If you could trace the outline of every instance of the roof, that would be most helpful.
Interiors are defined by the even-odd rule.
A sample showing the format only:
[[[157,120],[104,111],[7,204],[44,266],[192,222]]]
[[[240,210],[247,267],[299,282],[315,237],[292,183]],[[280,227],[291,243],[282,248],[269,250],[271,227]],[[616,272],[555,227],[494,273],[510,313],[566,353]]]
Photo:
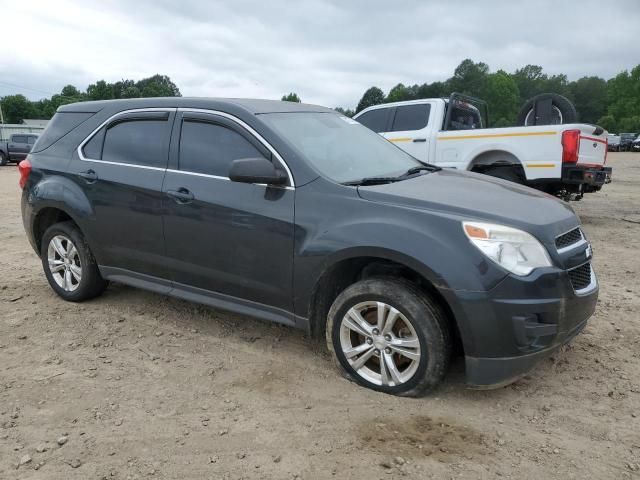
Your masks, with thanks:
[[[153,97],[149,98],[123,99],[82,102],[64,105],[58,108],[58,112],[97,112],[105,108],[116,109],[126,109],[162,107],[169,108],[189,108],[220,109],[226,107],[233,109],[241,109],[253,114],[295,112],[333,112],[333,110],[326,107],[302,103],[260,99],[179,97]]]

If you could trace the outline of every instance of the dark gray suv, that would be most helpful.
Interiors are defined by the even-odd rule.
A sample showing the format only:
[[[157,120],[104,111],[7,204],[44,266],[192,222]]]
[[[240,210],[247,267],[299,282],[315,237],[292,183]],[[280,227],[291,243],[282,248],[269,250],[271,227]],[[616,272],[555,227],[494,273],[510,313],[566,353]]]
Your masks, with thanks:
[[[20,168],[24,227],[53,290],[65,300],[80,301],[96,297],[111,280],[303,329],[313,335],[326,335],[327,344],[346,376],[370,388],[397,395],[418,395],[436,386],[445,375],[452,351],[459,350],[465,355],[468,384],[479,388],[506,384],[523,375],[539,360],[580,333],[594,310],[599,289],[591,264],[591,248],[571,207],[550,196],[509,182],[472,173],[444,170],[420,162],[355,121],[323,107],[265,100],[159,98],[78,103],[61,107]]]

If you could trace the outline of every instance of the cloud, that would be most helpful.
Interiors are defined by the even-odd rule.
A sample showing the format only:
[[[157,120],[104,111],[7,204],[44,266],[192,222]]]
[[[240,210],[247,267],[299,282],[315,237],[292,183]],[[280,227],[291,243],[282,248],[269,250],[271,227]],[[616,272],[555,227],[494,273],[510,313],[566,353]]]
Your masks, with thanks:
[[[547,73],[566,73],[571,80],[586,75],[598,75],[608,78],[638,63],[636,34],[640,19],[640,3],[628,0],[604,9],[600,0],[517,2],[505,0],[489,2],[460,1],[456,2],[334,0],[290,1],[233,1],[157,0],[86,2],[32,0],[28,2],[12,2],[3,8],[4,37],[14,39],[0,58],[0,95],[21,92],[33,99],[48,96],[70,83],[82,88],[99,79],[115,81],[125,78],[137,79],[157,73],[168,74],[186,96],[277,97],[294,90],[304,101],[332,106],[354,107],[365,89],[375,84],[386,90],[399,82],[410,84],[445,80],[464,57],[510,71],[529,63],[542,65]]]

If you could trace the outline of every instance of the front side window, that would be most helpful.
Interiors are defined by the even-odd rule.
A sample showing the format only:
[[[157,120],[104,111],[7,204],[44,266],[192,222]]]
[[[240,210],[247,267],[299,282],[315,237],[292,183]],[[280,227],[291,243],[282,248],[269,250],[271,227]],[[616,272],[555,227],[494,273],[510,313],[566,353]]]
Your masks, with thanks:
[[[27,143],[27,141],[26,136],[18,135],[16,135],[12,137],[14,143]]]
[[[37,137],[33,136],[29,136],[28,139],[28,144],[33,145],[36,143]]]
[[[245,138],[234,130],[218,124],[199,121],[184,120],[180,140],[180,153],[179,166],[180,170],[217,176],[228,177],[230,168],[233,161],[239,159],[254,158],[263,156],[260,151]]]
[[[323,175],[339,183],[352,182],[365,178],[395,176],[403,174],[410,168],[422,165],[419,161],[379,135],[354,120],[337,114],[308,112],[298,113],[272,113],[260,115],[261,119],[272,128]]]
[[[105,133],[101,159],[105,161],[164,168],[167,162],[167,152],[165,146],[167,131],[167,120],[126,120],[110,126]]]
[[[406,105],[397,107],[391,130],[389,131],[405,131],[420,130],[427,126],[430,112],[430,104],[417,104],[413,105]]]
[[[387,130],[388,120],[391,108],[379,108],[367,112],[357,118],[356,120],[368,128],[377,133],[386,132]]]

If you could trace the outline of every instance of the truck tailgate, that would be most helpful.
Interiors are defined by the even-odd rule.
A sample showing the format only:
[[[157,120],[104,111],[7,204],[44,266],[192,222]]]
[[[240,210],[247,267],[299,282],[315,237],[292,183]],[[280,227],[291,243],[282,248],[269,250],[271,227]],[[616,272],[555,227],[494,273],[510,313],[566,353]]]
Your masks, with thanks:
[[[599,127],[582,125],[580,129],[580,141],[577,164],[585,166],[602,166],[605,164],[607,151],[607,140],[606,131]]]

